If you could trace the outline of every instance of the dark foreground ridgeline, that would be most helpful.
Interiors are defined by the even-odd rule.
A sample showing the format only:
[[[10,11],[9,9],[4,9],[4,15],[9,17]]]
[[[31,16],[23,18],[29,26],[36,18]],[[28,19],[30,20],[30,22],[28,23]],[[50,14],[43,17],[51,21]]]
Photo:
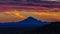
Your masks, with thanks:
[[[60,34],[60,22],[54,22],[54,23],[47,25],[46,25],[42,27],[38,27],[40,26],[33,28],[13,28],[15,27],[9,28],[0,28],[0,34],[53,34],[57,33],[58,34],[59,33]]]
[[[43,22],[36,19],[32,17],[28,17],[28,18],[18,22],[12,22],[4,23],[0,23],[0,28],[4,28],[11,27],[22,28],[26,28],[26,27],[30,28],[38,26],[42,27],[43,26],[47,24],[52,24],[49,22],[50,23],[46,22]]]
[[[31,17],[28,17],[28,18],[24,20],[17,23],[18,22],[15,23],[11,22],[13,23],[8,23],[0,24],[0,34],[53,34],[58,33],[56,34],[60,33],[60,22],[52,22],[50,23],[39,21]],[[32,20],[31,21],[31,19],[32,19]],[[32,23],[32,24],[31,25],[31,23]],[[34,25],[34,23],[35,23],[35,24]],[[38,23],[38,24],[37,25],[37,23]],[[40,25],[39,26],[39,24],[40,24]]]

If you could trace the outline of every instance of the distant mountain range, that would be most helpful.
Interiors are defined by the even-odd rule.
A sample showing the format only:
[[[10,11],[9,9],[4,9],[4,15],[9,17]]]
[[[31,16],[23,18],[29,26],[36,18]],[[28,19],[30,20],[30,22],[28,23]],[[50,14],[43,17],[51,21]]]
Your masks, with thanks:
[[[38,26],[32,29],[31,28],[16,28],[17,26],[14,27],[8,27],[8,28],[1,28],[1,25],[0,25],[0,34],[13,34],[14,33],[14,34],[17,34],[18,33],[18,34],[37,34],[38,33],[38,34],[55,34],[55,33],[59,33],[60,34],[60,22],[51,22],[50,24],[46,24],[43,27]],[[34,24],[36,21],[33,21],[33,20],[36,20],[36,19],[32,18],[32,17],[28,17],[27,19],[24,20],[20,22],[23,23],[25,22],[28,23],[27,21],[29,21],[29,24],[31,21],[33,21]],[[45,22],[39,21],[37,20],[38,22],[37,23],[44,23]],[[15,23],[16,24],[19,25],[20,24],[19,22]],[[10,26],[11,26],[11,24],[13,24],[13,23],[10,23]],[[4,26],[6,27],[7,25]],[[27,20],[26,22],[25,20]],[[4,24],[2,25],[3,26]],[[29,19],[28,18],[29,18]],[[31,19],[32,19],[32,20]],[[18,23],[18,24],[17,23]]]
[[[39,21],[31,17],[28,17],[28,18],[22,21],[16,22],[12,22],[4,23],[0,23],[0,28],[3,27],[3,28],[6,27],[17,27],[19,28],[22,27],[20,28],[25,27],[31,27],[40,26],[40,27],[45,25],[48,24],[52,24],[48,22],[45,22]]]
[[[36,29],[34,30],[32,30],[30,31],[31,30],[24,32],[29,34],[30,33],[34,34],[32,33],[38,34],[36,33],[41,34],[53,34],[57,33],[58,34],[59,33],[60,34],[60,22],[51,22],[51,24],[43,26],[44,27],[36,27]]]

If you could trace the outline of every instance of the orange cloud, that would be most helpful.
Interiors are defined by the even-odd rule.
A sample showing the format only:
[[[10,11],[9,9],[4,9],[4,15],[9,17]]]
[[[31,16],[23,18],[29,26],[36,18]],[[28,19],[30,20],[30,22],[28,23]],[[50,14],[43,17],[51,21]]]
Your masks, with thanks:
[[[18,13],[15,13],[14,16],[16,16],[20,18],[24,18],[26,17]]]
[[[48,21],[46,22],[50,21],[54,21],[52,22],[56,21],[60,21],[60,12],[35,12],[33,13],[33,12],[31,13],[38,16],[40,17],[36,19],[40,20],[39,19],[43,21]]]
[[[4,12],[7,14],[11,16],[15,16],[19,18],[25,18],[25,16],[24,16],[19,13],[15,12],[11,13],[13,12]]]

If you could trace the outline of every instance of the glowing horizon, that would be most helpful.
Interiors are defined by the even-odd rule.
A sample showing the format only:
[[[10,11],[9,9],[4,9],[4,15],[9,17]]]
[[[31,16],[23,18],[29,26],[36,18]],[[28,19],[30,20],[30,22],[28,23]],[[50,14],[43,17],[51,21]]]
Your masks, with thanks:
[[[32,9],[29,13],[28,11],[24,12],[24,10],[20,11],[15,11],[3,12],[0,13],[0,22],[16,22],[21,21],[29,17],[29,16],[41,21],[47,22],[51,22],[60,21],[60,12],[42,12],[44,11],[40,12],[36,12],[38,11],[32,12]],[[22,11],[23,11],[23,12],[22,13]]]

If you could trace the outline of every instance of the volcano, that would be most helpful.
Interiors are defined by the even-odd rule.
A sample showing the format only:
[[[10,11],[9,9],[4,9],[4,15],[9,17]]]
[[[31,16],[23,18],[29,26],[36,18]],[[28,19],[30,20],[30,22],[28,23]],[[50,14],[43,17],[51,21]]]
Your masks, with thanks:
[[[52,24],[51,23],[39,21],[35,19],[32,17],[28,17],[28,18],[23,20],[23,21],[16,22],[12,22],[4,23],[0,23],[0,29],[2,27],[6,27],[4,28],[9,27],[20,27],[18,28],[26,27],[24,28],[28,27],[32,27],[39,26],[43,26],[48,24]]]
[[[39,33],[40,34],[41,33],[41,34],[47,34],[47,33],[51,33],[51,34],[54,33],[55,34],[55,33],[60,33],[60,22],[51,22],[50,24],[47,25],[45,24],[44,27],[40,27],[40,26],[35,28],[35,29],[28,29],[28,28],[25,29],[25,28],[24,29],[23,28],[21,29],[21,28],[0,28],[0,31],[3,34],[3,33],[6,33],[7,34],[8,31],[8,34],[10,33],[14,33],[17,34],[17,31],[19,34],[23,34],[23,33],[25,34],[26,33],[30,34],[31,33],[31,34],[35,34],[36,33],[36,34]],[[38,20],[35,19],[31,17],[28,17],[27,19],[23,20],[24,21],[16,22],[16,23],[5,23],[5,25],[4,24],[3,25],[2,24],[0,24],[0,27],[5,26],[6,27],[6,26],[8,27],[11,26],[12,27],[12,25],[14,25],[13,27],[17,27],[17,25],[19,25],[19,27],[20,27],[21,24],[21,22],[24,27],[25,25],[23,25],[23,22],[25,24],[26,21],[26,25],[27,23],[31,23],[31,21],[32,21],[32,23],[36,23],[37,20],[37,23],[40,23],[41,24],[41,23],[47,23],[47,22],[38,21]],[[27,26],[30,25],[28,24]],[[7,24],[9,24],[7,25]],[[32,19],[32,20],[31,19]],[[29,22],[28,22],[29,21]],[[14,24],[15,24],[15,25]],[[20,24],[20,25],[19,25]],[[33,24],[34,25],[34,24]],[[2,25],[2,26],[1,26]],[[15,26],[16,25],[16,26]],[[54,29],[55,28],[55,29]]]

